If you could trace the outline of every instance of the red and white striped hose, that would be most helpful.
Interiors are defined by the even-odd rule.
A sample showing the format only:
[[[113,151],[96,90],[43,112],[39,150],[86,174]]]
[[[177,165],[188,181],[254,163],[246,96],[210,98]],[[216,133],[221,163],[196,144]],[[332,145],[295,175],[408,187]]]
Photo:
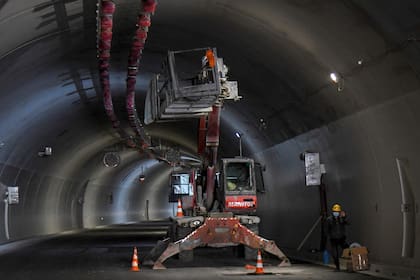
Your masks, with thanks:
[[[98,17],[99,21],[98,22],[98,63],[100,79],[100,83],[102,88],[103,94],[103,98],[105,110],[108,117],[111,121],[114,128],[118,128],[120,123],[114,111],[110,87],[109,69],[110,67],[110,53],[112,37],[113,17],[115,10],[115,3],[110,0],[101,0],[99,5],[100,5]]]
[[[135,104],[135,92],[136,78],[141,57],[142,52],[144,48],[147,37],[147,33],[151,23],[151,15],[155,12],[157,3],[155,0],[142,0],[142,9],[138,17],[136,34],[133,39],[128,59],[127,81],[126,98],[126,108],[130,125],[140,139],[141,146],[145,148],[150,145],[144,131],[142,123],[137,114]]]

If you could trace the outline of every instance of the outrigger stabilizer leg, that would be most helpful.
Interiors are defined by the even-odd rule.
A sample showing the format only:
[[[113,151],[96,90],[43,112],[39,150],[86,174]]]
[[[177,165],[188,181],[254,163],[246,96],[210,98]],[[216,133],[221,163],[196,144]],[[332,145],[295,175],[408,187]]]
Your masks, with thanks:
[[[201,226],[184,238],[174,243],[169,243],[166,249],[157,259],[154,264],[153,269],[165,269],[163,262],[172,256],[177,254],[182,251],[191,250],[199,246],[221,247],[234,245],[243,244],[252,248],[263,250],[276,256],[281,260],[280,266],[291,266],[289,259],[286,256],[277,246],[274,241],[265,239],[259,236],[241,224],[238,218],[207,218]]]

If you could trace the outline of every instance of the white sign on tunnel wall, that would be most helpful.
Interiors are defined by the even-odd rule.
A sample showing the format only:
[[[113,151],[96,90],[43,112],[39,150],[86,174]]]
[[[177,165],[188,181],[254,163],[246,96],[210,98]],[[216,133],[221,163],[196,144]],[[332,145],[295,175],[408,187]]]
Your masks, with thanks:
[[[320,162],[319,153],[309,153],[307,152],[303,155],[305,155],[305,159],[306,179],[306,186],[319,186],[321,183],[321,166]]]
[[[8,203],[11,204],[18,204],[19,202],[19,188],[17,187],[8,187]]]

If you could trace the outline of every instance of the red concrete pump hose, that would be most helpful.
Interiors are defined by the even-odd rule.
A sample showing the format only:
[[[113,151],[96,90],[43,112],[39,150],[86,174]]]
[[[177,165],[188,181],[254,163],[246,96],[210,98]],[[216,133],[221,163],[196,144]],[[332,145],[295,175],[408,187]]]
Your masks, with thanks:
[[[142,9],[138,17],[137,28],[129,54],[128,61],[127,79],[126,100],[126,107],[130,124],[132,128],[139,137],[142,147],[145,148],[150,145],[144,131],[142,123],[137,114],[135,104],[135,93],[136,77],[138,72],[139,62],[146,42],[148,29],[151,24],[151,16],[155,11],[157,3],[155,0],[142,0]]]
[[[119,128],[119,122],[114,110],[110,88],[109,70],[110,66],[110,53],[112,37],[113,17],[115,10],[115,2],[108,0],[102,0],[100,3],[98,31],[98,63],[100,79],[100,83],[102,88],[103,94],[103,98],[105,110],[108,117],[111,121],[114,128]]]

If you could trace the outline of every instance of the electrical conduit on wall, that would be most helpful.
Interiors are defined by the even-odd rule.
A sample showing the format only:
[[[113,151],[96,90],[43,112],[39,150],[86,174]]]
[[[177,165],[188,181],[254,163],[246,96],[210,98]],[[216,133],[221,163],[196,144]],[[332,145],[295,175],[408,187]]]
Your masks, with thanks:
[[[6,239],[8,240],[10,239],[9,230],[8,211],[9,205],[7,200],[5,198],[4,202],[5,206],[4,215],[5,234]]]
[[[407,177],[406,163],[403,159],[396,158],[397,169],[398,169],[400,185],[402,198],[401,210],[403,214],[403,228],[402,249],[401,256],[407,258],[414,258],[414,252],[416,235],[415,214],[415,201],[414,196],[412,191]]]
[[[9,233],[8,210],[7,190],[7,186],[3,184],[0,181],[0,193],[2,200],[4,204],[4,229],[5,239],[8,240],[10,239]]]

